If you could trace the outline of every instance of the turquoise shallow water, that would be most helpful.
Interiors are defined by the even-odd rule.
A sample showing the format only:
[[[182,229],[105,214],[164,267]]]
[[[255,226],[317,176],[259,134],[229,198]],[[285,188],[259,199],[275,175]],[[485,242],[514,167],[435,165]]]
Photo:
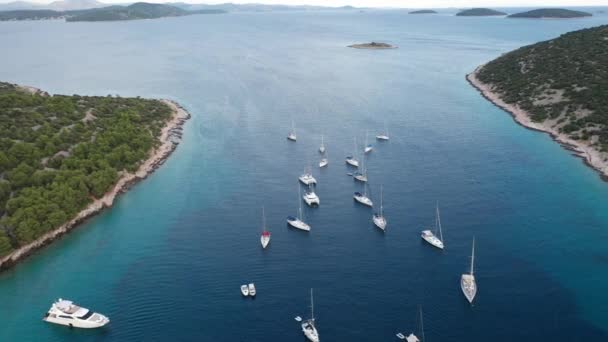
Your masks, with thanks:
[[[304,339],[293,317],[306,314],[309,288],[314,287],[319,332],[324,341],[374,341],[394,339],[395,332],[414,329],[417,304],[423,306],[428,341],[608,341],[608,254],[604,243],[608,237],[608,184],[546,136],[517,126],[508,115],[490,104],[465,82],[464,75],[478,65],[518,46],[553,37],[571,30],[608,23],[608,16],[566,21],[507,20],[499,18],[459,18],[448,16],[408,16],[404,11],[247,13],[116,23],[0,22],[0,42],[6,47],[1,55],[0,79],[39,87],[53,93],[159,97],[178,100],[194,115],[185,128],[184,141],[163,168],[122,196],[110,209],[0,277],[0,341],[299,341]],[[352,192],[360,189],[346,174],[343,157],[352,151],[352,139],[381,131],[385,121],[390,124],[391,142],[377,145],[368,162],[371,192],[376,201],[380,184],[385,186],[385,209],[389,222],[387,234],[380,234],[371,225],[371,212],[352,203]],[[304,212],[313,229],[309,234],[288,229],[283,218],[296,212],[296,178],[306,165],[318,162],[317,149],[321,133],[325,134],[331,165],[325,170],[315,170],[322,207]],[[75,331],[43,323],[40,318],[56,297],[70,298],[111,317],[111,326],[98,331]],[[468,306],[459,290],[459,275],[467,270],[472,235],[477,237],[477,275],[479,291],[474,307]],[[441,204],[446,250],[441,253],[423,244],[418,236],[422,226],[432,223],[434,202]],[[374,39],[398,44],[399,49],[384,51],[352,50],[344,46]],[[260,251],[259,240],[262,204],[273,236],[269,251]],[[254,300],[241,299],[238,286],[247,281],[256,281],[259,296]],[[292,118],[296,120],[299,138],[295,145],[284,140]]]

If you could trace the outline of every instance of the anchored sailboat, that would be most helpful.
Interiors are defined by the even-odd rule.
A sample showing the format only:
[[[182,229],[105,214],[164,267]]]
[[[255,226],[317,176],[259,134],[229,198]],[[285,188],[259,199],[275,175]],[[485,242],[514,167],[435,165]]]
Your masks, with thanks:
[[[412,332],[406,337],[403,333],[399,333],[398,332],[397,337],[402,340],[406,340],[408,342],[421,342],[421,340]],[[423,322],[422,309],[420,306],[419,311],[419,315],[420,321],[419,319],[420,327],[419,325],[421,335],[422,337],[422,341],[424,342],[425,338],[424,337],[424,331]]]
[[[373,149],[373,148],[372,144],[368,143],[368,131],[366,131],[365,144],[364,152],[365,154],[370,153]]]
[[[367,197],[367,187],[368,186],[364,185],[364,193],[362,194],[359,192],[355,192],[354,195],[354,199],[358,202],[366,206],[373,207],[373,203],[371,199]]]
[[[264,206],[262,209],[263,218],[262,233],[260,238],[261,244],[264,250],[267,247],[270,241],[271,235],[266,226],[265,213]]]
[[[384,132],[376,136],[376,139],[380,141],[387,141],[391,138],[389,138],[388,128],[385,121],[385,127]]]
[[[358,167],[359,166],[359,162],[356,160],[355,156],[357,150],[357,148],[356,137],[354,140],[354,152],[355,154],[349,155],[346,158],[346,163],[354,167]]]
[[[325,136],[321,135],[321,144],[319,148],[319,152],[322,154],[325,153],[326,149],[324,143],[324,137]]]
[[[373,217],[373,221],[376,226],[384,231],[385,231],[387,223],[386,219],[383,214],[383,188],[381,184],[380,199],[380,210],[378,213],[374,213]]]
[[[288,140],[293,141],[295,142],[297,139],[296,131],[294,122],[292,119],[292,126],[291,130],[288,135],[287,138]]]
[[[368,180],[367,173],[367,169],[365,163],[365,158],[363,158],[362,161],[362,166],[361,171],[355,171],[353,174],[354,179],[361,182],[367,182]]]
[[[316,184],[317,182],[315,178],[313,176],[311,170],[311,168],[307,167],[304,172],[299,178],[300,182],[301,182],[306,185]]]
[[[313,289],[311,287],[311,318],[305,321],[301,324],[302,330],[304,334],[308,339],[309,341],[314,342],[319,342],[319,335],[317,330],[315,326],[314,309],[313,293]]]
[[[461,279],[461,288],[463,293],[469,302],[472,303],[475,297],[477,292],[477,288],[476,281],[474,275],[474,260],[475,238],[473,238],[472,252],[471,259],[470,273],[466,274],[462,274]]]
[[[298,212],[298,217],[290,216],[287,217],[287,223],[294,228],[306,231],[310,231],[310,226],[303,221],[302,205],[300,197],[301,193],[300,187],[298,183],[298,205],[299,203]]]
[[[440,217],[439,209],[437,204],[436,209],[436,213],[435,228],[439,233],[439,237],[436,236],[435,233],[430,230],[425,230],[421,232],[421,237],[430,244],[440,249],[444,249],[444,245],[443,241],[441,224]]]
[[[302,196],[307,205],[312,207],[312,206],[316,205],[316,206],[320,205],[320,200],[319,198],[314,191],[314,190],[310,184],[304,196]]]

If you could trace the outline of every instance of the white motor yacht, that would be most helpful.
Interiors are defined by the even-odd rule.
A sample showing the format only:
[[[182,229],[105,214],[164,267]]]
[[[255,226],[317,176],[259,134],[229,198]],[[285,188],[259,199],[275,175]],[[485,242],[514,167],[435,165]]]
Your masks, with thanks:
[[[43,320],[47,322],[71,327],[82,328],[98,328],[104,326],[110,322],[109,318],[103,315],[77,305],[71,301],[62,299],[61,298],[54,302],[49,310],[44,317]]]
[[[256,295],[256,289],[254,283],[250,283],[249,285],[248,283],[248,288],[249,296],[255,297]]]
[[[244,284],[246,285],[241,285],[240,289],[243,296],[247,297],[249,294],[248,285]]]

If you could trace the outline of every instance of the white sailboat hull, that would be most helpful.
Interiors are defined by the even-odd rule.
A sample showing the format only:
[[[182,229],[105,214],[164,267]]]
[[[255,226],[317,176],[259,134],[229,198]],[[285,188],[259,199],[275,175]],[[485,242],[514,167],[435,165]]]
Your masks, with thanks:
[[[270,239],[270,235],[266,236],[262,235],[260,238],[261,246],[262,244],[263,249],[267,248],[268,244],[269,246]]]
[[[389,139],[390,138],[386,135],[377,135],[376,138],[377,140],[384,141],[388,141]]]
[[[368,153],[372,152],[373,148],[371,147],[367,147],[364,149],[364,153]]]
[[[292,133],[288,135],[287,138],[288,140],[293,141],[295,141],[293,142],[297,141],[297,136],[294,134]]]
[[[421,233],[422,240],[423,239],[427,242],[433,246],[443,250],[444,249],[444,245],[442,241],[435,236],[430,230],[426,230]]]
[[[346,163],[349,165],[353,166],[354,167],[358,167],[359,165],[358,161],[354,159],[346,159]]]
[[[358,181],[363,182],[367,182],[368,180],[366,175],[360,174],[355,174],[353,178]]]
[[[366,206],[372,207],[373,206],[373,202],[368,197],[364,196],[359,196],[355,195],[354,198],[357,202]]]
[[[326,159],[322,159],[319,163],[319,167],[322,168],[327,166],[328,164],[328,160]]]
[[[474,275],[468,274],[462,274],[461,279],[461,288],[464,295],[469,302],[470,303],[472,303],[476,295],[477,291],[477,287]]]
[[[288,219],[287,222],[291,227],[301,230],[306,231],[310,231],[311,227],[307,224],[299,219],[291,220]]]
[[[310,342],[319,342],[319,335],[316,329],[313,324],[312,325],[310,321],[307,321],[301,324],[302,328],[304,334]]]
[[[248,287],[247,285],[242,285],[241,287],[241,291],[242,295],[246,297],[249,296],[249,292]]]
[[[373,217],[373,222],[375,225],[377,227],[384,231],[386,229],[387,223],[386,219],[383,216],[375,215]]]
[[[324,146],[322,146],[319,148],[319,152],[321,153],[325,153],[325,149],[326,150]]]

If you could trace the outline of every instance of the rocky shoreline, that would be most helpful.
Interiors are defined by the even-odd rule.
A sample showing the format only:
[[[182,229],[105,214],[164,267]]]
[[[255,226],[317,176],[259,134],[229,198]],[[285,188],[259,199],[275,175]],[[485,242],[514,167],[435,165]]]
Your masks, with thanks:
[[[584,141],[575,140],[553,128],[541,122],[536,122],[532,121],[529,114],[517,106],[504,102],[498,94],[492,91],[494,86],[481,82],[477,77],[478,72],[485,65],[481,65],[472,72],[466,76],[467,81],[480,92],[482,96],[495,105],[511,114],[515,122],[529,129],[549,134],[552,138],[566,149],[573,152],[574,155],[583,159],[584,163],[599,172],[602,179],[608,181],[608,162],[606,154],[598,150]]]
[[[81,223],[91,217],[99,213],[105,208],[111,207],[118,195],[125,192],[135,184],[144,179],[162,165],[177,147],[181,139],[183,127],[184,123],[191,117],[187,110],[176,102],[169,100],[161,100],[172,109],[172,117],[163,128],[159,137],[160,145],[150,152],[149,158],[143,163],[135,173],[123,173],[115,186],[102,197],[92,202],[75,217],[59,227],[45,234],[34,241],[17,249],[0,259],[0,271],[9,269],[28,256],[74,229]],[[40,90],[34,88],[28,87],[28,91],[34,91],[39,92]]]

